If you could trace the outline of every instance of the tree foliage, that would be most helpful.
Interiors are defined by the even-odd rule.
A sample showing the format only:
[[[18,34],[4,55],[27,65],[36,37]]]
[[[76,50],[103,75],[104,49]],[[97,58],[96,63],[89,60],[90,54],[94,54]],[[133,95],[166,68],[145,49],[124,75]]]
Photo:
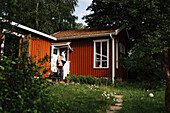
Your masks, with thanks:
[[[169,5],[168,1],[164,0],[109,0],[93,0],[92,4],[86,9],[92,11],[92,13],[83,17],[86,21],[88,25],[88,27],[105,26],[120,25],[125,24],[127,27],[129,34],[132,48],[130,49],[130,53],[129,57],[128,57],[123,60],[124,62],[124,67],[132,71],[134,71],[138,72],[138,76],[140,80],[148,80],[153,81],[153,79],[158,79],[162,78],[161,73],[161,61],[162,49],[164,46],[168,46],[170,45],[169,30],[170,17],[168,11],[169,13]]]
[[[75,26],[75,19],[77,19],[77,17],[73,15],[73,13],[77,4],[78,0],[1,0],[0,5],[0,17],[4,17],[9,20],[14,21],[27,26],[41,31],[50,34],[48,33],[53,33],[60,30],[73,29]]]

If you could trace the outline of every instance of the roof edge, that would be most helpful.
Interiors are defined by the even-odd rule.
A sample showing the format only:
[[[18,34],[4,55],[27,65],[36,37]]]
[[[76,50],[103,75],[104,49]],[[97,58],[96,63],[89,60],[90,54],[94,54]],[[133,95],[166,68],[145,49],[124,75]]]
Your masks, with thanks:
[[[45,37],[56,41],[57,39],[55,37],[48,35],[44,33],[31,28],[18,23],[12,21],[11,23],[10,21],[10,24],[19,28],[29,31],[34,33]]]
[[[15,22],[13,20],[12,22],[11,20],[10,25],[15,26],[17,27],[31,32],[45,37],[51,39],[55,41],[58,39],[54,37],[39,31],[31,28],[23,25]],[[1,22],[9,22],[9,20],[4,20],[2,19],[4,18],[0,17]]]
[[[87,38],[95,37],[98,36],[96,37],[106,36],[110,36],[110,34],[115,35],[117,35],[125,28],[127,27],[124,25],[121,26],[121,27],[117,29],[113,32],[105,33],[91,34],[87,35],[83,35],[71,36],[62,37],[58,37],[57,40],[65,40],[74,39]]]
[[[82,35],[74,36],[60,37],[56,39],[59,40],[64,40],[75,39],[86,38],[97,37],[95,36],[99,37],[104,36],[109,36],[111,34],[109,33],[98,33],[100,34],[96,34]],[[115,32],[111,32],[112,35],[116,35]]]

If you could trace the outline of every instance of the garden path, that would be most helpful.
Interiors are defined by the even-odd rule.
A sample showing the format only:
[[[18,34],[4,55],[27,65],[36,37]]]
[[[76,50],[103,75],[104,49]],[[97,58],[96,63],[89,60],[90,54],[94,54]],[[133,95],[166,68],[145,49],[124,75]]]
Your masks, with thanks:
[[[117,103],[113,106],[110,106],[110,109],[106,112],[109,113],[114,113],[119,110],[123,108],[122,107],[123,103],[122,105],[123,99],[122,101],[123,95],[114,95],[116,99]]]

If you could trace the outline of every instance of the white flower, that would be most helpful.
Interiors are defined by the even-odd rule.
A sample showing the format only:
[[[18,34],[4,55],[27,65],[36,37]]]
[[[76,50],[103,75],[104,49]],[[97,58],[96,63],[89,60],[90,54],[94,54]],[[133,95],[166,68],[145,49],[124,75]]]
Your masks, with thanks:
[[[106,94],[106,91],[103,92]]]
[[[92,89],[90,86],[89,89]]]
[[[108,94],[106,95],[110,97],[110,94]]]
[[[115,97],[113,100],[114,101],[116,101]]]
[[[107,99],[110,99],[110,97],[107,97]]]
[[[149,97],[153,98],[151,97],[154,97],[153,93],[151,93],[150,92]]]
[[[112,97],[114,96],[112,92],[110,93]]]

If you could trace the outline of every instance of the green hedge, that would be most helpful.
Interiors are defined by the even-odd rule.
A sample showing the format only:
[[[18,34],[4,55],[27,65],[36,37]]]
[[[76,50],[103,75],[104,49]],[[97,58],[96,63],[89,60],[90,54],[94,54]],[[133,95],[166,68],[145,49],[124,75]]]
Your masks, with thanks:
[[[73,74],[68,76],[70,76],[70,82],[73,82],[83,84],[98,85],[104,85],[108,86],[112,85],[112,83],[111,79],[101,78],[90,76],[91,75],[85,76],[81,75],[77,76]]]

